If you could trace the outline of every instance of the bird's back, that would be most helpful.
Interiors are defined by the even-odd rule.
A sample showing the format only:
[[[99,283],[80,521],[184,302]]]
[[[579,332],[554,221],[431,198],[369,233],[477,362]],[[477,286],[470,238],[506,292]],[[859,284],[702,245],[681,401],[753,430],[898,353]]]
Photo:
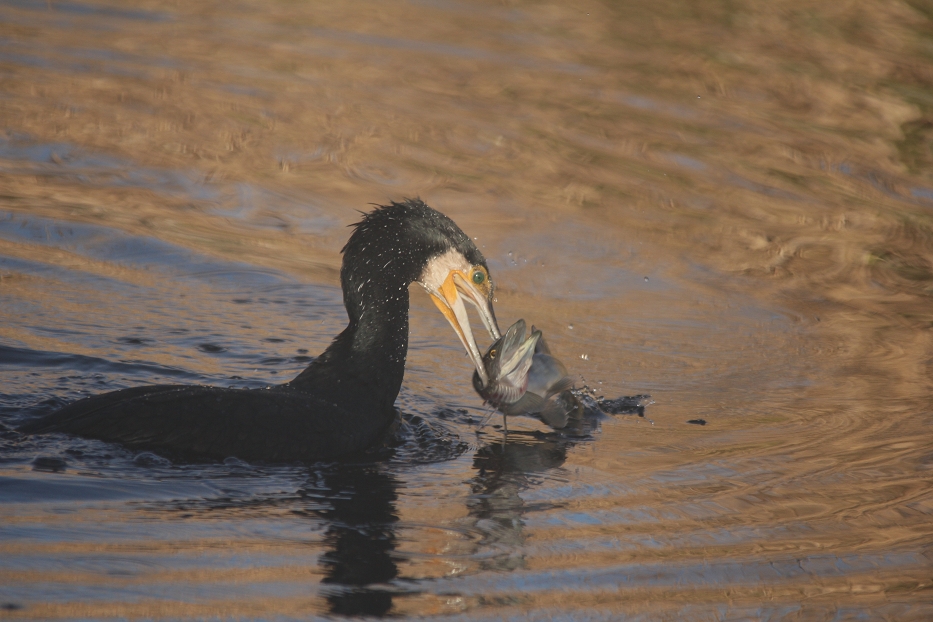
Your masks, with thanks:
[[[125,389],[82,399],[19,429],[25,433],[64,433],[118,443],[132,449],[152,451],[171,458],[185,460],[220,460],[232,456],[248,461],[279,462],[309,462],[330,460],[358,452],[374,445],[387,433],[394,416],[373,412],[350,412],[317,396],[284,385],[263,389],[234,389],[203,386],[157,385]]]

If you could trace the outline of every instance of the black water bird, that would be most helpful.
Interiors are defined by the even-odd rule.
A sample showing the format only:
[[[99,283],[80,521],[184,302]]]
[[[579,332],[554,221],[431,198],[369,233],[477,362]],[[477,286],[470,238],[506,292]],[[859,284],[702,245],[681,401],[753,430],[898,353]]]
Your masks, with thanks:
[[[487,376],[471,330],[463,300],[474,304],[488,332],[496,339],[500,336],[492,307],[493,287],[484,256],[453,221],[416,198],[401,202],[379,207],[363,216],[343,249],[341,281],[349,324],[327,349],[291,382],[263,389],[236,389],[205,386],[161,385],[131,388],[84,398],[19,429],[26,433],[63,433],[119,443],[133,449],[147,450],[185,461],[234,457],[249,461],[286,462],[330,460],[357,453],[383,442],[397,426],[398,413],[394,405],[402,383],[408,345],[409,284],[416,282],[423,286],[453,327],[482,378]]]

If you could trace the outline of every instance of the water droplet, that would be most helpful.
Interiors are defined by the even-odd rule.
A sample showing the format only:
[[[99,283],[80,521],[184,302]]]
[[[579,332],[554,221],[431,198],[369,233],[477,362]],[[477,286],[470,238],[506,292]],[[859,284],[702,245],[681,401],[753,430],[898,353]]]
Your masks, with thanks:
[[[587,354],[581,354],[580,357],[583,360],[589,360],[589,358]]]
[[[568,327],[569,330],[573,330],[574,328],[573,324],[569,324]]]
[[[644,279],[645,282],[648,282],[649,281],[649,277],[645,276]]]

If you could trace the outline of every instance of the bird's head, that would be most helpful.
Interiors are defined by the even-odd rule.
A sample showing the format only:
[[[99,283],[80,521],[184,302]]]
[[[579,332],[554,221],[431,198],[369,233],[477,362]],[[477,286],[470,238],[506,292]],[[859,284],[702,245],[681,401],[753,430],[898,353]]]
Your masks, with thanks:
[[[484,257],[474,244],[450,218],[431,208],[418,198],[379,207],[363,217],[344,249],[345,260],[342,275],[345,290],[363,289],[367,284],[392,282],[404,288],[416,281],[427,291],[438,308],[454,329],[465,348],[484,384],[488,379],[480,351],[475,341],[464,303],[464,299],[476,308],[481,320],[493,339],[501,337],[493,309],[494,286]],[[393,294],[386,291],[373,294],[385,297]]]

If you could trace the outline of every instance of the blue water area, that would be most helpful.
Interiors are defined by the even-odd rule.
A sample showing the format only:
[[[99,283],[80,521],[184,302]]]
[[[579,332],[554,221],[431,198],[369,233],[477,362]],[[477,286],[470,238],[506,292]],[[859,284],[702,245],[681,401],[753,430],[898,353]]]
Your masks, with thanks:
[[[52,2],[47,2],[40,0],[7,0],[5,4],[16,9],[48,12],[52,11],[68,15],[84,17],[111,18],[156,22],[168,20],[172,17],[168,13],[105,6],[89,3],[56,0]]]

